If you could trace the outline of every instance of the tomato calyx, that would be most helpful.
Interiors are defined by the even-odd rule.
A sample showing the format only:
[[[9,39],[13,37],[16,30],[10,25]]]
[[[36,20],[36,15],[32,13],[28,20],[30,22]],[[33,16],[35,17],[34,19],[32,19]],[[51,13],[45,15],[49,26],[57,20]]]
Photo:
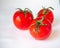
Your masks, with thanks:
[[[26,13],[29,14],[27,13],[32,14],[32,12],[29,8],[25,8],[23,11],[21,8],[17,8],[18,10],[24,13],[24,14],[26,18]]]
[[[50,9],[54,10],[54,8],[50,7],[47,8],[43,7],[43,13],[41,14],[45,14],[45,15],[49,13],[50,12],[49,8]],[[48,13],[47,11],[48,9]]]
[[[23,11],[21,8],[16,8],[20,10],[19,11],[25,12],[24,13],[25,15],[27,11],[28,12],[32,13],[32,12],[29,8],[25,8]]]
[[[26,18],[26,13],[31,13],[32,15],[32,11],[28,8],[26,8],[25,7],[24,12]]]
[[[43,21],[45,17],[43,15],[41,19],[42,20],[36,20],[36,24],[35,31],[38,32],[39,32],[39,27],[42,26],[46,26],[48,24],[43,24]]]
[[[25,8],[24,11],[24,13],[28,12],[32,13],[32,12],[29,8]]]
[[[39,26],[41,25],[44,26],[47,24],[43,24],[43,22],[45,18],[43,15],[42,18],[40,20],[36,20],[36,25]]]

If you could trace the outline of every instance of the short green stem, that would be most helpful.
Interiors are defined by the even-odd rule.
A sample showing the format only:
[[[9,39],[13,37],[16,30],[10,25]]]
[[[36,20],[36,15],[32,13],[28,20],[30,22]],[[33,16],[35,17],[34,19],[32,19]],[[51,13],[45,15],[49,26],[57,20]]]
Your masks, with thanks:
[[[49,7],[46,9],[50,9],[49,8],[53,10],[55,9],[53,7]]]
[[[43,14],[47,15],[45,14],[47,14],[51,11],[49,10],[47,13],[47,9],[49,9],[49,8],[53,10],[55,9],[51,7],[46,8],[44,7],[42,8],[44,9]]]
[[[38,21],[37,19],[36,22],[36,26],[39,26],[44,24],[42,23],[45,17],[43,15],[42,18]]]

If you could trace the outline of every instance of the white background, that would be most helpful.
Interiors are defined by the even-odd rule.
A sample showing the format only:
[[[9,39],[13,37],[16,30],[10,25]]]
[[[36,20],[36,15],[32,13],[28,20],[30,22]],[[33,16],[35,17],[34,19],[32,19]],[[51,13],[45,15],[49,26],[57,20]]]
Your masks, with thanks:
[[[60,40],[60,29],[59,31],[60,27],[60,9],[59,0],[0,0],[0,48],[60,48],[60,42],[59,44]],[[35,18],[38,12],[42,7],[42,6],[47,7],[52,6],[54,9],[53,14],[54,12],[54,22],[52,28],[52,33],[50,37],[46,40],[35,40],[35,39],[30,36],[32,35],[30,35],[28,30],[24,31],[18,29],[14,26],[13,21],[13,15],[16,10],[16,8],[20,8],[24,9],[25,8],[30,8],[28,9],[32,10],[34,16]]]

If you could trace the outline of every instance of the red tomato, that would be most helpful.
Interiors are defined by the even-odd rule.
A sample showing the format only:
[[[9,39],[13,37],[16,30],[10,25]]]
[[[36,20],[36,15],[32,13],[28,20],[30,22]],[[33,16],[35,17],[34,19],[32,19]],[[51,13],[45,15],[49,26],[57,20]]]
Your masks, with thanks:
[[[30,9],[25,9],[24,11],[20,9],[14,13],[13,17],[13,21],[16,27],[20,29],[24,30],[28,29],[33,19],[33,15],[32,14],[29,10]]]
[[[38,16],[37,17],[45,16],[46,19],[50,20],[51,24],[53,22],[54,18],[54,14],[53,13],[49,8],[53,9],[52,7],[48,7],[48,8],[44,8],[42,9],[38,12]]]
[[[39,18],[38,18],[34,20],[33,20],[30,27],[29,28],[30,33],[32,36],[34,38],[38,40],[42,40],[46,39],[50,36],[51,32],[51,24],[49,20],[45,19],[44,20]]]

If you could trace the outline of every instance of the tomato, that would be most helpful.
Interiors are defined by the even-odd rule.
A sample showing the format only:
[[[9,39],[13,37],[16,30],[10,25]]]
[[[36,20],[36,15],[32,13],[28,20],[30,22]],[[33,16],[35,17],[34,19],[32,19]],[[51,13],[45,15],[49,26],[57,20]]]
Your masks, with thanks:
[[[44,8],[39,11],[37,17],[45,16],[46,19],[50,20],[51,23],[53,23],[54,18],[54,14],[53,13],[50,9],[50,8],[53,9],[52,7],[47,7],[49,8]]]
[[[42,40],[46,39],[50,36],[52,28],[51,29],[52,26],[50,21],[46,19],[38,18],[36,19],[34,19],[31,24],[29,28],[30,33],[33,38],[37,40]]]
[[[27,8],[26,8],[23,10],[18,8],[19,10],[14,13],[13,18],[14,25],[19,29],[26,30],[28,29],[33,19],[33,16],[31,11]]]

